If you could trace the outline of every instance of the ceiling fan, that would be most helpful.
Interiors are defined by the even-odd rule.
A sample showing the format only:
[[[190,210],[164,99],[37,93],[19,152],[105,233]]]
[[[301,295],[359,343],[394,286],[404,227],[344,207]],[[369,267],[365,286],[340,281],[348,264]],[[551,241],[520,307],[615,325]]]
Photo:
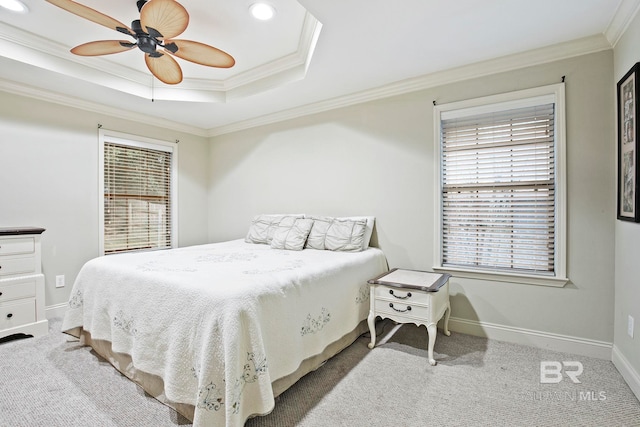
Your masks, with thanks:
[[[172,39],[186,30],[189,20],[189,15],[185,8],[175,0],[140,0],[136,2],[141,17],[131,22],[131,28],[100,12],[71,0],[45,0],[69,12],[91,21],[132,37],[136,41],[118,40],[104,40],[85,43],[70,49],[73,54],[84,56],[97,56],[124,52],[136,47],[145,53],[145,63],[153,75],[165,84],[179,84],[183,77],[181,68],[173,56],[202,65],[221,68],[231,68],[235,63],[234,58],[226,52],[209,45],[195,41]]]

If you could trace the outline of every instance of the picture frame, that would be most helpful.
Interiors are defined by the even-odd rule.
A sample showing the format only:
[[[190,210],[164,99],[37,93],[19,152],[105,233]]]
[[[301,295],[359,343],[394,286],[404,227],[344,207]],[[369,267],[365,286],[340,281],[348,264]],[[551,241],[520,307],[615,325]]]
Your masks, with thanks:
[[[617,207],[617,220],[640,222],[640,200],[637,193],[639,178],[638,162],[640,158],[638,141],[640,112],[638,103],[640,99],[640,89],[639,85],[640,75],[640,62],[634,65],[617,84],[618,156]]]

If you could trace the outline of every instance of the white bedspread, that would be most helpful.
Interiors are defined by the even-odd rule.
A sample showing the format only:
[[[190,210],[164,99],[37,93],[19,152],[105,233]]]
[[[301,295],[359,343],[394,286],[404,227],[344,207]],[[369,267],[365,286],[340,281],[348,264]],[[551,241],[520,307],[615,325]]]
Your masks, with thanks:
[[[142,253],[111,255],[94,259],[85,264],[76,279],[62,327],[66,331],[82,328],[90,333],[93,339],[111,341],[113,351],[130,355],[136,368],[164,379],[165,396],[172,401],[195,405],[194,426],[242,426],[250,415],[269,413],[275,405],[271,382],[295,371],[302,360],[322,352],[328,344],[337,340],[355,328],[369,313],[367,280],[387,270],[386,259],[380,249],[370,248],[362,252],[350,253],[321,250],[286,251],[236,240],[229,242]]]

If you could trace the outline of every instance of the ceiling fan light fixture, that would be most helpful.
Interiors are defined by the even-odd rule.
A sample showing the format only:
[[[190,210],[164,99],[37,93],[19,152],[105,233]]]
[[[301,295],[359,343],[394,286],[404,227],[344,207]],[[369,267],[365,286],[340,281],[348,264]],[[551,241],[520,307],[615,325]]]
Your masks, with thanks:
[[[275,8],[271,5],[267,3],[258,2],[260,3],[255,3],[250,6],[250,11],[252,15],[255,19],[262,20],[268,20],[272,19],[275,14]]]
[[[28,8],[22,1],[18,0],[0,0],[0,7],[1,7],[10,11],[20,13],[27,13],[29,9]]]

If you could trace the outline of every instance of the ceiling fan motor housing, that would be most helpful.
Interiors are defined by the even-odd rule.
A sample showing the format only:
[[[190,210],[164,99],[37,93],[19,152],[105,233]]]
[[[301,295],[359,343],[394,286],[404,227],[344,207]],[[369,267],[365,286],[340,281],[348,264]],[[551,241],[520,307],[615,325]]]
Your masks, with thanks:
[[[156,47],[160,44],[157,39],[156,39],[144,31],[142,28],[140,20],[133,20],[131,27],[134,32],[137,40],[137,45],[139,49],[146,53],[152,54],[156,52]]]

